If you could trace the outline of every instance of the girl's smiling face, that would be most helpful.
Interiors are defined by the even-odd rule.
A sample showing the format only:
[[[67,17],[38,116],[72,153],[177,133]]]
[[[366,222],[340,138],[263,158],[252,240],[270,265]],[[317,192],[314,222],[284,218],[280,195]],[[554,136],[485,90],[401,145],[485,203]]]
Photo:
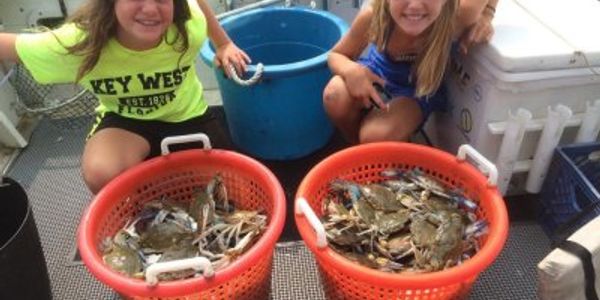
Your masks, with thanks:
[[[164,34],[173,21],[174,9],[173,0],[116,0],[114,9],[118,23],[116,39],[124,46],[133,50],[147,50],[156,47],[161,41]]]
[[[394,21],[403,32],[411,36],[417,36],[424,32],[437,18],[439,16],[443,6],[446,2],[446,0],[387,0],[388,2],[390,13]]]

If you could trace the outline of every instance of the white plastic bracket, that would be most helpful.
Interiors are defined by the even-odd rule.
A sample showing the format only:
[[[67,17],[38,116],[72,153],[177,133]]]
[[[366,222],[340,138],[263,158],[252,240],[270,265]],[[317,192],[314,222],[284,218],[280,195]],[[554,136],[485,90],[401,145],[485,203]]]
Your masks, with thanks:
[[[208,150],[212,149],[211,144],[209,138],[206,134],[202,133],[196,133],[198,134],[181,135],[177,136],[173,136],[164,138],[161,142],[161,151],[162,155],[166,155],[170,153],[169,148],[170,145],[184,143],[193,142],[197,142],[199,141],[203,143],[203,149]]]
[[[202,271],[204,277],[210,277],[214,276],[214,270],[211,263],[207,258],[203,257],[195,257],[191,258],[179,260],[157,263],[151,265],[147,268],[145,273],[146,281],[149,285],[153,286],[158,283],[158,275],[162,273],[168,272],[179,271],[189,269],[193,269],[197,271]]]
[[[317,247],[321,249],[327,246],[327,241],[324,227],[310,206],[305,198],[301,197],[296,199],[295,212],[298,215],[304,215],[315,232],[317,237]]]
[[[479,169],[483,171],[488,177],[487,183],[491,186],[496,186],[498,178],[498,172],[496,166],[492,163],[469,144],[464,144],[459,147],[457,158],[462,161],[466,160],[467,153],[475,162],[480,163]]]

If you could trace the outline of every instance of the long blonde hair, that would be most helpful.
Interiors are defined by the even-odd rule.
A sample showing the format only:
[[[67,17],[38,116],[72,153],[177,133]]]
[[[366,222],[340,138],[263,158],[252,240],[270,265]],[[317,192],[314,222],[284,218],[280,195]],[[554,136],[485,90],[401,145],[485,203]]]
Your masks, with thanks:
[[[80,55],[84,56],[83,62],[79,68],[76,80],[77,82],[86,74],[93,69],[98,62],[102,50],[109,40],[116,35],[118,23],[114,9],[116,0],[89,0],[84,4],[65,22],[74,24],[86,33],[85,37],[79,42],[71,46],[65,46],[70,54]],[[177,34],[173,41],[168,41],[166,33],[164,37],[166,43],[173,45],[175,50],[183,54],[189,49],[189,41],[187,31],[185,26],[185,22],[190,19],[190,11],[186,0],[174,0],[174,18],[173,22],[177,29]],[[178,43],[180,36],[183,40]]]
[[[450,54],[450,48],[454,32],[456,15],[458,7],[458,0],[446,0],[437,19],[433,23],[426,31],[425,34],[423,51],[418,54],[412,71],[416,84],[416,89],[415,96],[420,97],[429,95],[435,92],[441,84]],[[388,40],[395,25],[394,21],[391,16],[388,1],[394,0],[373,0],[372,6],[373,12],[373,16],[369,31],[369,40],[374,43],[379,51],[384,51]]]

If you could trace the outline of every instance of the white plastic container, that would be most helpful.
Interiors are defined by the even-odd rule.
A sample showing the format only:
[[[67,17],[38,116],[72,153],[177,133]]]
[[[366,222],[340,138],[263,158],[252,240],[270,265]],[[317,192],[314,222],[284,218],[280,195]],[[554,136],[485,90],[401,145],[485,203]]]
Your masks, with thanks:
[[[577,300],[593,299],[587,297],[586,290],[586,282],[585,273],[582,260],[576,256],[557,247],[537,264],[537,294],[540,300],[560,300],[564,299]],[[595,281],[588,283],[595,288],[596,294],[600,294],[600,279],[597,274],[600,269],[600,235],[597,234],[600,229],[600,216],[593,219],[566,239],[577,244],[586,249],[591,255],[592,268],[596,271]]]
[[[16,128],[20,118],[15,109],[17,98],[17,94],[15,90],[8,80],[9,73],[4,73],[5,67],[0,64],[0,146],[5,146],[15,148],[22,148],[27,145],[27,141]]]
[[[504,193],[508,186],[501,186],[503,179],[510,182],[510,176],[516,173],[527,173],[532,165],[549,109],[561,104],[569,108],[573,114],[560,132],[560,144],[571,143],[576,136],[587,107],[600,97],[600,39],[596,38],[600,22],[600,5],[594,0],[504,0],[499,2],[494,22],[495,34],[489,44],[473,48],[466,57],[456,57],[452,62],[446,83],[450,101],[449,111],[435,116],[426,128],[435,145],[450,152],[455,152],[459,145],[469,143],[487,158],[497,164],[500,174],[508,174],[508,178],[499,178],[499,186]],[[504,157],[498,162],[498,154],[507,128],[516,128],[506,122],[520,109],[532,114],[524,126],[524,138],[504,142],[519,148],[514,157]],[[545,171],[533,180],[544,180]],[[547,170],[547,166],[541,165],[535,169]],[[520,136],[515,132],[506,136]],[[530,182],[527,186],[539,186]]]

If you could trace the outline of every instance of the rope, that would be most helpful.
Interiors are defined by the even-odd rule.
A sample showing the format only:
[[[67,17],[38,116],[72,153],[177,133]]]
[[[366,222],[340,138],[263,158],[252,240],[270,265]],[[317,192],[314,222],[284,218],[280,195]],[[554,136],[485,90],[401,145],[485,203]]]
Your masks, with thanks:
[[[229,70],[231,75],[231,79],[238,84],[242,86],[250,86],[256,84],[258,81],[262,76],[264,67],[262,63],[258,63],[257,68],[256,66],[256,71],[250,79],[244,80],[239,77],[233,65],[229,65]]]

